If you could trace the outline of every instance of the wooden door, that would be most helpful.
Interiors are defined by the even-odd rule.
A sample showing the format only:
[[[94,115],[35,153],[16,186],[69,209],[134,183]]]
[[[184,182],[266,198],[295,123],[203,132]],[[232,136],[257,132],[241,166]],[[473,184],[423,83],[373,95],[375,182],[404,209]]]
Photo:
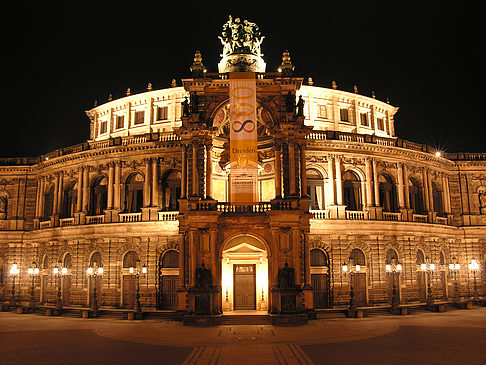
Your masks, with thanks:
[[[427,297],[426,286],[426,280],[425,273],[421,272],[417,272],[417,282],[418,290],[419,302],[423,303],[426,302]]]
[[[126,308],[133,308],[135,307],[136,297],[136,279],[135,275],[126,275],[124,276],[123,277],[123,295],[122,299],[123,307]]]
[[[71,276],[67,275],[68,276],[63,276],[62,281],[62,301],[63,305],[69,305],[70,303],[70,298],[71,280]]]
[[[329,308],[329,278],[327,274],[312,274],[311,279],[314,297],[314,308]]]
[[[440,273],[441,281],[442,295],[442,299],[447,300],[447,286],[446,273],[445,271],[441,271]]]
[[[97,305],[100,306],[101,304],[101,289],[102,277],[98,276],[97,276],[95,280],[95,277],[90,277],[90,283],[89,302],[89,306],[92,307],[93,306],[94,286],[95,284],[96,286]]]
[[[161,277],[160,306],[161,309],[176,309],[178,304],[177,297],[177,292],[176,292],[178,281],[178,276],[174,275],[164,275]]]
[[[354,286],[354,294],[355,302],[356,306],[366,306],[367,304],[366,293],[366,274],[364,273],[355,274],[357,273],[353,274]]]
[[[255,269],[255,265],[250,264],[248,265],[234,265],[234,310],[252,310],[256,309],[256,290]]]

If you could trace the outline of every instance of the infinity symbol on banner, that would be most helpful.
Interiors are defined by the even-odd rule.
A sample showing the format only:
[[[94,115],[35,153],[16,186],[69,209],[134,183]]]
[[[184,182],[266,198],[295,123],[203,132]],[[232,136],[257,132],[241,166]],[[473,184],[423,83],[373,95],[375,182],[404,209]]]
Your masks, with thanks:
[[[239,121],[234,121],[232,124],[232,128],[235,133],[238,133],[242,131],[243,130],[248,133],[250,133],[254,131],[255,127],[255,123],[251,120],[247,120],[243,122],[243,123]],[[236,124],[239,124],[239,127],[237,127]]]

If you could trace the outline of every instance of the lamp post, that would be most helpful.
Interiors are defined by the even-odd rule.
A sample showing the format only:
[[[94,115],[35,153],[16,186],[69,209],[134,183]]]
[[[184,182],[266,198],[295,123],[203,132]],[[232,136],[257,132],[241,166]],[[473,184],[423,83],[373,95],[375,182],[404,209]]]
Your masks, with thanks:
[[[431,283],[432,277],[432,275],[436,268],[435,264],[431,262],[430,258],[426,256],[426,262],[421,264],[421,271],[427,274],[427,297],[426,302],[428,307],[432,307],[434,303],[434,299],[433,296]]]
[[[35,279],[39,274],[40,270],[37,266],[36,262],[34,261],[33,260],[31,268],[30,266],[27,271],[28,275],[30,275],[32,280],[31,285],[30,297],[29,306],[31,310],[34,310],[36,306],[35,303]]]
[[[12,277],[12,283],[11,298],[10,302],[11,306],[15,307],[16,305],[16,296],[15,298],[16,293],[15,288],[15,284],[16,276],[18,276],[20,271],[17,264],[15,262],[10,269],[10,274]]]
[[[473,301],[477,301],[478,299],[478,293],[477,280],[476,275],[479,269],[479,265],[475,259],[472,259],[470,264],[469,265],[469,270],[472,271],[473,275]]]
[[[386,264],[385,269],[389,276],[390,274],[392,278],[392,296],[391,309],[392,313],[398,313],[399,311],[399,302],[400,302],[396,284],[396,277],[399,276],[402,270],[402,266],[400,263],[396,263],[396,259],[392,259],[392,260],[391,264]]]
[[[98,267],[97,263],[95,262],[92,267],[88,267],[87,272],[88,276],[93,278],[94,283],[93,288],[92,307],[93,317],[97,317],[98,315],[98,309],[97,288],[97,278],[102,275],[104,271],[103,267]]]
[[[457,279],[457,275],[460,269],[460,265],[457,260],[456,257],[453,257],[451,263],[449,263],[449,269],[453,276],[454,282],[454,304],[457,305],[459,304],[460,300],[459,292],[459,288]]]
[[[63,309],[62,304],[62,295],[61,288],[62,280],[62,276],[67,274],[67,269],[66,267],[62,267],[62,263],[59,261],[55,267],[53,269],[53,275],[57,276],[58,278],[58,287],[56,303],[56,309],[57,315],[61,314]]]
[[[140,289],[139,280],[141,275],[145,275],[147,273],[147,269],[146,265],[140,266],[140,260],[137,260],[136,264],[136,268],[132,267],[129,268],[129,272],[132,276],[135,275],[136,279],[136,299],[134,311],[136,313],[140,313],[141,311],[140,293]]]
[[[361,265],[354,265],[354,261],[350,256],[349,261],[349,265],[344,262],[342,268],[342,270],[345,276],[349,273],[350,277],[350,297],[349,310],[352,311],[356,310],[357,306],[354,294],[354,280],[353,276],[355,273],[359,273],[361,269]]]

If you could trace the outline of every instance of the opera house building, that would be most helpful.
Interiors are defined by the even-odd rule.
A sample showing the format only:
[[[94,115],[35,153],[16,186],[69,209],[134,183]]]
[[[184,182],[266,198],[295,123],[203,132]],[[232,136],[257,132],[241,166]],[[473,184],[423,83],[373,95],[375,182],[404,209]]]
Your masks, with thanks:
[[[399,108],[377,98],[340,90],[335,83],[324,88],[298,76],[286,50],[279,69],[268,73],[260,48],[263,38],[255,23],[229,18],[220,36],[223,50],[217,73],[208,72],[199,51],[188,63],[189,77],[173,82],[170,88],[155,90],[149,83],[147,91],[113,99],[86,111],[91,134],[87,141],[36,157],[0,158],[0,299],[4,307],[70,309],[83,307],[96,313],[113,310],[174,313],[190,322],[205,318],[217,323],[224,314],[246,311],[275,318],[274,323],[298,321],[326,310],[347,310],[351,314],[371,308],[386,307],[396,310],[421,305],[433,309],[439,304],[479,303],[485,297],[486,229],[486,153],[447,153],[395,136],[394,118]]]

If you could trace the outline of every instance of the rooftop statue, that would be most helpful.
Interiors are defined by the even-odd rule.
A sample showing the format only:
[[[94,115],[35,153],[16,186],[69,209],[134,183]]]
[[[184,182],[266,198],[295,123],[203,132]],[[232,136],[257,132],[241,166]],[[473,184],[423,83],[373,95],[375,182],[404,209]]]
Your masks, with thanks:
[[[223,26],[223,30],[219,38],[223,45],[223,56],[234,54],[253,54],[257,56],[262,56],[260,47],[264,37],[262,36],[258,26],[254,23],[245,20],[241,21],[238,17],[234,21],[230,15],[228,21]]]

